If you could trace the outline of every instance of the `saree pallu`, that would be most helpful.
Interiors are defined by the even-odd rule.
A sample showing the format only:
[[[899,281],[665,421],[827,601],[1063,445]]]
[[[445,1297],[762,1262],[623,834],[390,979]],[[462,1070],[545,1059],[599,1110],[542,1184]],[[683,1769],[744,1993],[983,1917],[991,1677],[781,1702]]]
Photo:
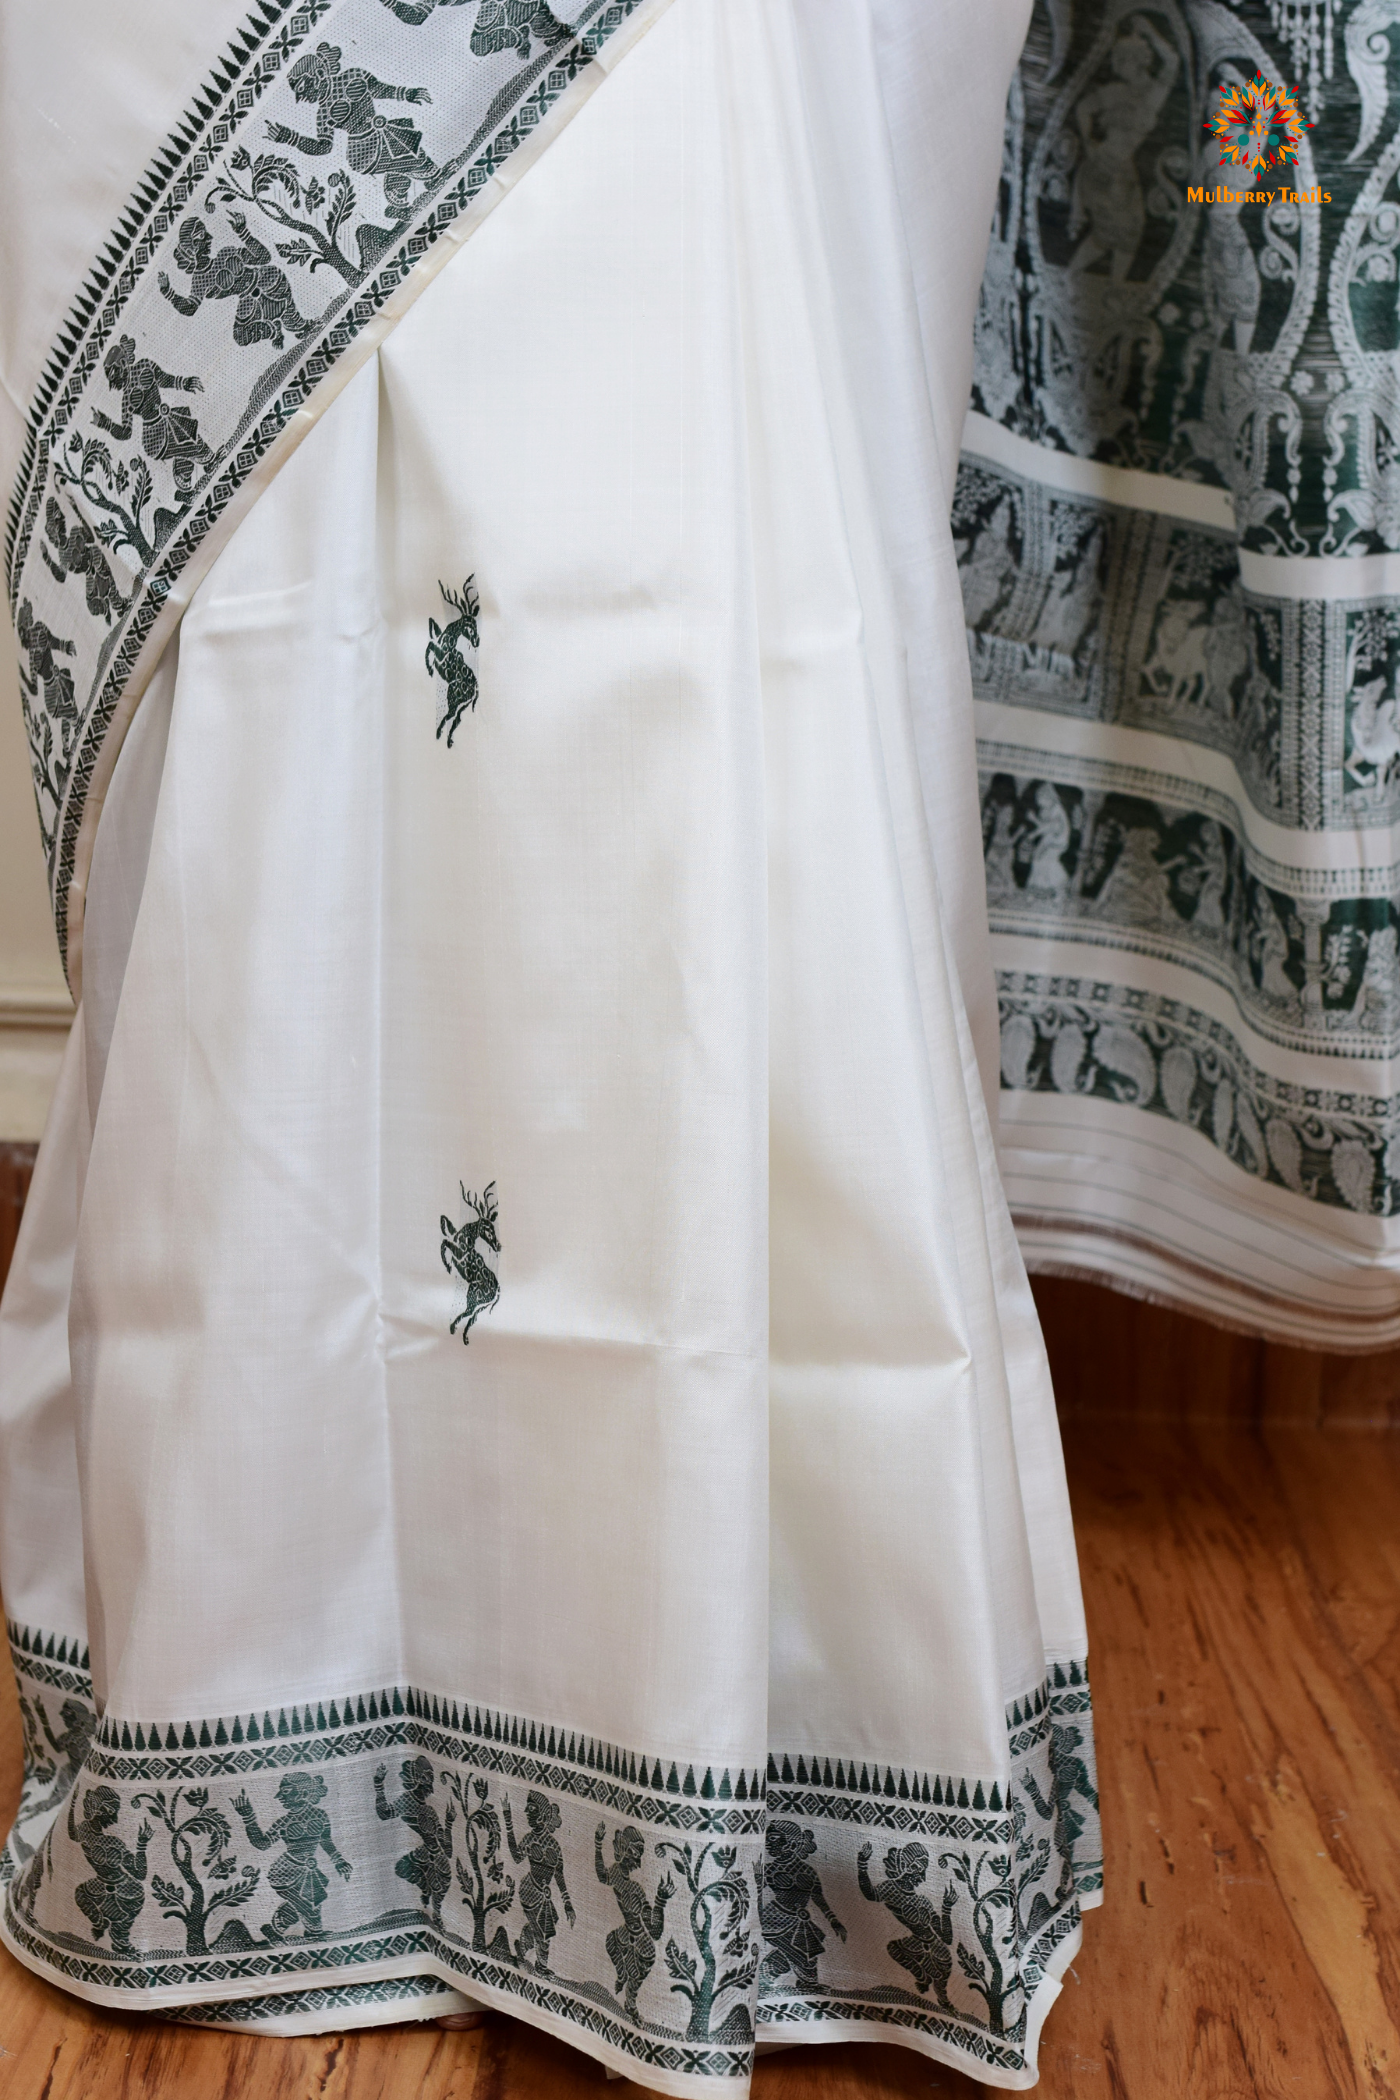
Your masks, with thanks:
[[[1280,1340],[1340,1351],[1400,1341],[1400,746],[1396,695],[1400,610],[1397,35],[1392,0],[1300,0],[1300,4],[1060,0],[1037,8],[1009,101],[1002,179],[978,320],[976,378],[955,508],[978,708],[986,861],[1001,1014],[1003,1168],[1023,1248],[1033,1267],[1088,1274]],[[1297,113],[1297,148],[1260,172],[1222,162],[1218,131],[1282,94]]]
[[[368,282],[452,159],[414,56],[538,66],[570,116],[399,309],[366,295],[334,394],[302,393],[303,442],[216,439],[228,365],[276,355],[254,413],[306,350],[327,267],[253,235],[289,183],[240,163],[164,218],[128,308],[210,323],[202,386],[114,314],[82,384],[106,387],[111,479],[60,432],[19,465],[53,492],[18,504],[98,639],[37,661],[29,691],[45,823],[81,1005],[0,1320],[4,1588],[29,1755],[0,1928],[18,1958],[94,2002],[281,2034],[424,2016],[471,2002],[517,2013],[659,2091],[745,2090],[756,2043],[896,2038],[1003,2087],[1034,2083],[1038,2032],[1101,1884],[1083,1612],[1047,1369],[995,1162],[978,1056],[991,977],[963,840],[976,837],[970,694],[939,434],[959,425],[963,376],[925,363],[932,260],[908,247],[917,159],[882,83],[936,70],[939,38],[907,12],[698,0],[613,18],[631,41],[601,84],[581,31],[536,6],[346,5],[308,22],[298,210],[324,232],[335,178],[380,209],[353,255]],[[262,488],[232,530],[235,488],[162,593],[162,567],[238,460]],[[72,640],[29,552],[20,562],[28,631]],[[943,290],[970,321],[981,262],[958,230]],[[142,551],[94,495],[168,522]],[[988,29],[1000,103],[1021,23]],[[983,134],[981,208],[995,184],[995,127]]]

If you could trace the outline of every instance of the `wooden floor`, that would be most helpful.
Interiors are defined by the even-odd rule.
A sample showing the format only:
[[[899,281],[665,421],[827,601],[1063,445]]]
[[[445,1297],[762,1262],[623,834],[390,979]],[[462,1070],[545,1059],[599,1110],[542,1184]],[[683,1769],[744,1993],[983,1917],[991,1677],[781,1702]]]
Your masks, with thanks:
[[[1091,1634],[1109,1890],[1044,2032],[1040,2094],[1064,2100],[1400,2100],[1400,1433],[1400,1359],[1325,1359],[1245,1341],[1083,1285],[1053,1281],[1038,1289],[1061,1400]],[[256,2041],[94,2013],[0,1957],[0,2100],[567,2100],[638,2093],[575,2052],[502,2019],[469,2036],[408,2027],[298,2041]],[[984,2089],[907,2051],[884,2046],[791,2050],[760,2063],[756,2100],[884,2100],[931,2093],[962,2100]],[[0,1813],[7,1821],[18,1780],[18,1725],[8,1682],[0,1711]],[[22,1198],[25,1160],[0,1161],[0,1258],[11,1188]]]

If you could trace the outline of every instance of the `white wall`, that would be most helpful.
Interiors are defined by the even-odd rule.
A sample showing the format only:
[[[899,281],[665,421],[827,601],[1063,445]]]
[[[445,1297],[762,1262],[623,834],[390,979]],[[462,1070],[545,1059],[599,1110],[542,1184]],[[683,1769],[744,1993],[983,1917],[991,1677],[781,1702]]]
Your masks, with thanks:
[[[71,1017],[47,896],[43,858],[20,707],[13,636],[6,620],[0,622],[0,1141],[39,1137]]]

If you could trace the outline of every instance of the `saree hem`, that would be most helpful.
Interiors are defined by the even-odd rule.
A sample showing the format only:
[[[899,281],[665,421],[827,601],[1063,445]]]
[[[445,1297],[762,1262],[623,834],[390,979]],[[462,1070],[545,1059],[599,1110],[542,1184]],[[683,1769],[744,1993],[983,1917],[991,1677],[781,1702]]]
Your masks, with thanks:
[[[431,2015],[444,1991],[517,2015],[669,2093],[748,2076],[755,2039],[894,2039],[1013,2088],[1033,2082],[1035,2038],[1100,1881],[1088,1681],[1081,1662],[1060,1663],[1006,1714],[1009,1777],[988,1780],[913,1771],[876,1760],[770,1752],[765,1774],[639,1754],[576,1732],[403,1686],[218,1719],[142,1724],[94,1712],[81,1643],[11,1627],[26,1746],[25,1794],[2,1857],[4,1943],[27,1966],[92,2002],[195,2021],[287,2034]]]

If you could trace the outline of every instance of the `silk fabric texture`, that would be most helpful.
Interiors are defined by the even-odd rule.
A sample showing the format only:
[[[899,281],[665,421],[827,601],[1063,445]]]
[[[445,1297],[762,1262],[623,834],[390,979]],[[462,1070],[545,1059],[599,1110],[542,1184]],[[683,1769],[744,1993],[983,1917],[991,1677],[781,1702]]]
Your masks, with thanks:
[[[1171,0],[1150,14],[1115,0],[1038,5],[1008,104],[1003,176],[977,324],[976,389],[954,512],[975,671],[989,898],[1002,1018],[1002,1162],[1023,1248],[1032,1267],[1085,1274],[1296,1347],[1363,1351],[1400,1342],[1400,1151],[1396,669],[1400,600],[1395,482],[1397,120],[1389,6]],[[1261,83],[1293,93],[1304,121],[1296,156],[1257,170],[1223,161],[1215,120]]]
[[[976,1049],[988,984],[985,923],[956,840],[973,803],[968,698],[939,439],[964,378],[927,366],[930,262],[880,64],[934,62],[953,28],[747,0],[676,0],[322,417],[202,583],[126,740],[98,834],[89,890],[83,997],[0,1324],[5,1584],[33,1758],[7,1865],[6,1943],[25,1960],[96,2001],[286,2033],[426,2014],[471,1999],[529,2017],[659,2090],[743,2089],[755,2040],[897,2038],[1007,2087],[1033,2083],[1038,2032],[1099,1883],[1083,1620],[1048,1372],[999,1183]],[[947,307],[969,313],[981,254],[961,235],[945,258]],[[860,121],[859,171],[837,207],[836,127]]]

